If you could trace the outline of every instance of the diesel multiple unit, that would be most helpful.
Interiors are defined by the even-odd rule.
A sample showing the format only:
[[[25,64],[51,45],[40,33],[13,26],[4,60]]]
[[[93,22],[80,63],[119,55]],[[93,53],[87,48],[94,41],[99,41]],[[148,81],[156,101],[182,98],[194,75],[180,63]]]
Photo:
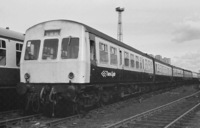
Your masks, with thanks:
[[[33,111],[49,111],[46,113],[56,114],[63,113],[63,109],[68,112],[75,112],[99,104],[106,104],[114,100],[135,94],[139,94],[150,91],[167,88],[184,84],[199,83],[198,74],[163,62],[156,59],[105,34],[84,24],[67,20],[54,20],[37,24],[33,26],[26,31],[24,46],[22,51],[20,77],[21,77],[21,81],[18,85],[18,92],[27,97],[27,102],[26,109]]]

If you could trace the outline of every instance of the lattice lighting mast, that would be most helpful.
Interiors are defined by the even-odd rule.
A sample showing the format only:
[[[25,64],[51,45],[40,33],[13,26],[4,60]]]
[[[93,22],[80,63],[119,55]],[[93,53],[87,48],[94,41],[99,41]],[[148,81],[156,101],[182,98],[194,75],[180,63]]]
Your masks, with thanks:
[[[118,13],[118,24],[117,35],[117,39],[122,42],[123,41],[123,37],[122,24],[122,13],[124,10],[124,8],[117,7],[116,10]]]

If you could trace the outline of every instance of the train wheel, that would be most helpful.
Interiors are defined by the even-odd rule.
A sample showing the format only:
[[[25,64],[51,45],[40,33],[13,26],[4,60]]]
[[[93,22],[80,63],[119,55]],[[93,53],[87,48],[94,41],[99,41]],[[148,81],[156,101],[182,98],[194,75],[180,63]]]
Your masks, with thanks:
[[[101,99],[100,101],[102,105],[109,104],[109,103],[111,100],[111,95],[109,91],[103,91],[100,96],[102,97],[100,97]]]
[[[85,102],[83,98],[79,98],[77,101],[77,102],[74,106],[74,112],[78,114],[80,114],[84,116],[85,115],[87,111],[86,112],[86,108],[84,104]]]

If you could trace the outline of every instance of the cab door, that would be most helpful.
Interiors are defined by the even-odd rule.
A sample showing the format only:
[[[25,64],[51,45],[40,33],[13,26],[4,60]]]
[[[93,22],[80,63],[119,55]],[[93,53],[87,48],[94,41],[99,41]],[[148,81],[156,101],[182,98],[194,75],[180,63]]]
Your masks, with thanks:
[[[95,36],[93,34],[89,34],[89,40],[90,54],[90,82],[92,83],[96,83],[100,80],[97,79],[99,79],[99,75],[97,65],[96,51]]]

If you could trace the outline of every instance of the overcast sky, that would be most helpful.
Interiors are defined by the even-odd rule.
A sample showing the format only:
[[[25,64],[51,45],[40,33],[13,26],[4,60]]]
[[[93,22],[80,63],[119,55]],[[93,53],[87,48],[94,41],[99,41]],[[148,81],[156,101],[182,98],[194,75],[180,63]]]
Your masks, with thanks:
[[[0,27],[10,27],[10,29],[15,31],[25,33],[26,29],[40,22],[57,19],[65,19],[77,21],[88,25],[117,39],[117,27],[118,15],[115,9],[118,6],[126,8],[122,14],[123,34],[123,42],[143,52],[156,55],[158,54],[171,59],[173,65],[177,66],[197,72],[200,70],[200,0],[3,0],[0,5]]]

